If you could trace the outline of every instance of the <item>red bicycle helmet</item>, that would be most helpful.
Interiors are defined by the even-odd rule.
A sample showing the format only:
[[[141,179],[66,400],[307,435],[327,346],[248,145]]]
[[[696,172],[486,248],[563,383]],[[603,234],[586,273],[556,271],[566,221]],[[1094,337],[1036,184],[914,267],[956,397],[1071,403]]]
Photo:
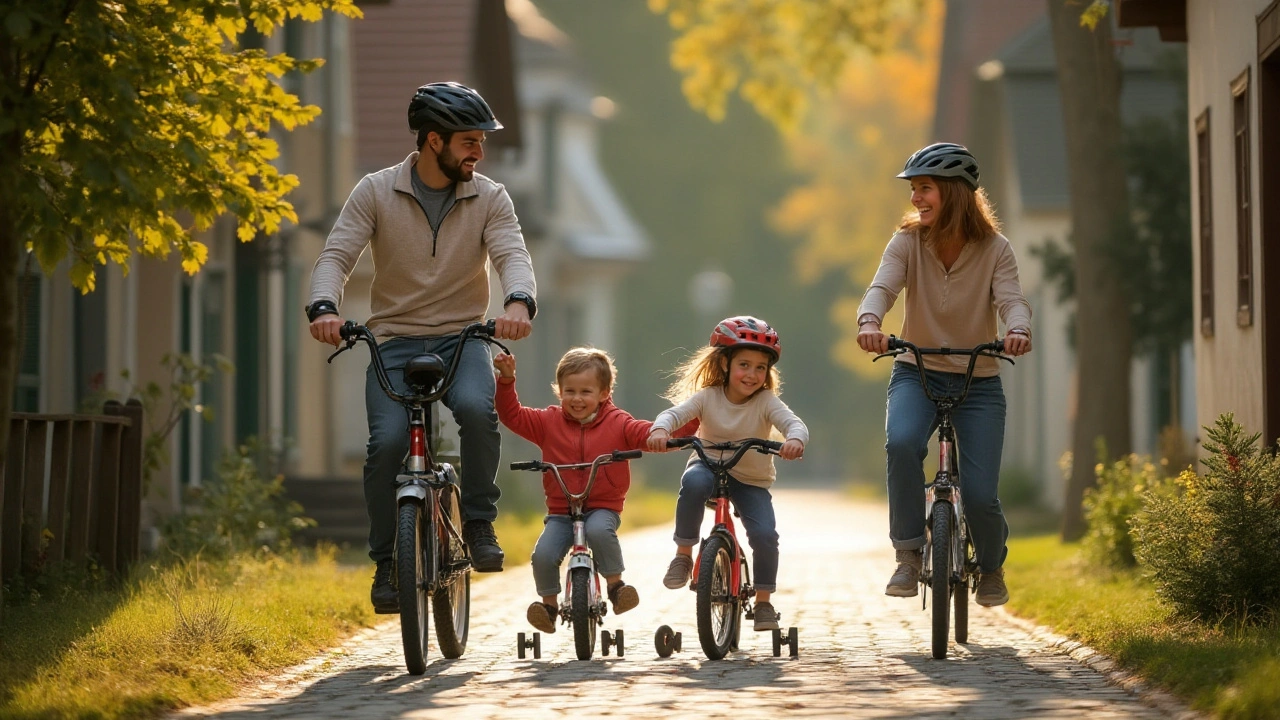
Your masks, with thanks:
[[[763,320],[750,316],[737,316],[724,319],[712,330],[709,343],[711,346],[742,347],[758,349],[770,354],[776,363],[780,358],[781,348],[778,334]]]

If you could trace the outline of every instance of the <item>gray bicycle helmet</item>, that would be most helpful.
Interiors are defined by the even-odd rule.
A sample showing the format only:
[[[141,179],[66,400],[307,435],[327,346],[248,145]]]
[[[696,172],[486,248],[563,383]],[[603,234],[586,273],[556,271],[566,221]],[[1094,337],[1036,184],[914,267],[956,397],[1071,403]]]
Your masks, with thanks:
[[[977,191],[979,184],[979,167],[975,158],[964,146],[952,143],[935,143],[917,151],[909,157],[902,172],[895,177],[906,179],[919,176],[956,177],[963,179],[973,190]]]
[[[433,125],[452,132],[474,130],[492,131],[504,128],[486,102],[475,90],[455,82],[437,82],[424,85],[418,88],[408,108],[408,121],[410,130],[417,133],[425,126]]]

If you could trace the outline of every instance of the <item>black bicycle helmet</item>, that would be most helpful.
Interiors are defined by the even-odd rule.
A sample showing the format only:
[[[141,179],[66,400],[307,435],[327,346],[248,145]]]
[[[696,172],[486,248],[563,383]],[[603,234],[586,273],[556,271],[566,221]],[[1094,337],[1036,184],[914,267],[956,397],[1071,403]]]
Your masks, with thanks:
[[[917,151],[909,157],[902,172],[895,177],[906,179],[919,176],[956,177],[963,179],[973,190],[977,190],[979,185],[979,167],[975,158],[964,146],[952,143],[935,143]]]
[[[481,95],[471,88],[455,82],[437,82],[424,85],[418,88],[408,108],[409,129],[417,134],[424,126],[433,125],[452,132],[474,130],[492,131],[504,128]]]

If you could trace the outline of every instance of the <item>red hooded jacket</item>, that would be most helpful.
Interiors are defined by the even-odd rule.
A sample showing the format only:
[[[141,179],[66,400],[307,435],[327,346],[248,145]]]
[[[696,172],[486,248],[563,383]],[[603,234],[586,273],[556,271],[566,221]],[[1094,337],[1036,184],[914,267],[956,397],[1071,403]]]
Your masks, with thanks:
[[[541,409],[524,407],[519,402],[514,380],[498,377],[495,401],[497,415],[504,426],[541,448],[543,462],[558,464],[590,462],[600,455],[617,450],[643,449],[652,425],[652,421],[638,420],[606,399],[599,407],[595,418],[585,425],[567,416],[558,404]],[[595,483],[586,505],[587,510],[603,508],[621,513],[630,484],[629,462],[623,461],[599,467]],[[569,513],[568,503],[553,476],[544,472],[543,483],[549,514],[565,515]],[[586,485],[591,470],[561,470],[561,475],[571,492],[580,492]],[[676,431],[675,436],[691,435],[699,423],[695,420]]]

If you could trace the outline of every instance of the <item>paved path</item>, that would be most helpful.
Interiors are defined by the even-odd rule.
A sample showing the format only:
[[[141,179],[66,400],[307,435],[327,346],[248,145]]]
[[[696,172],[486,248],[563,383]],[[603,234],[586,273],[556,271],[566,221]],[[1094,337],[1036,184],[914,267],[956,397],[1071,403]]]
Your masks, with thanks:
[[[963,718],[1157,718],[1170,716],[1170,705],[1158,709],[1111,683],[1100,673],[1071,657],[1053,637],[1000,611],[971,606],[969,645],[953,645],[947,661],[930,659],[929,619],[918,600],[884,597],[883,584],[893,568],[883,507],[852,502],[831,491],[778,491],[776,499],[783,550],[777,606],[785,624],[800,627],[800,658],[772,658],[770,634],[743,631],[740,651],[719,662],[707,661],[697,642],[693,592],[665,590],[659,583],[672,550],[669,528],[654,528],[625,536],[626,578],[640,590],[641,606],[623,616],[608,616],[606,629],[625,629],[625,656],[576,661],[569,628],[542,637],[542,660],[516,659],[515,633],[528,630],[524,609],[534,598],[531,573],[522,563],[509,562],[508,571],[473,584],[471,638],[462,659],[443,660],[433,643],[427,673],[419,678],[404,674],[397,619],[362,632],[342,646],[251,690],[238,699],[178,713],[177,718],[205,717],[232,720],[291,718],[502,718],[507,719],[604,716],[616,718],[769,717]],[[684,652],[658,659],[652,641],[654,629],[666,623],[683,632]]]

